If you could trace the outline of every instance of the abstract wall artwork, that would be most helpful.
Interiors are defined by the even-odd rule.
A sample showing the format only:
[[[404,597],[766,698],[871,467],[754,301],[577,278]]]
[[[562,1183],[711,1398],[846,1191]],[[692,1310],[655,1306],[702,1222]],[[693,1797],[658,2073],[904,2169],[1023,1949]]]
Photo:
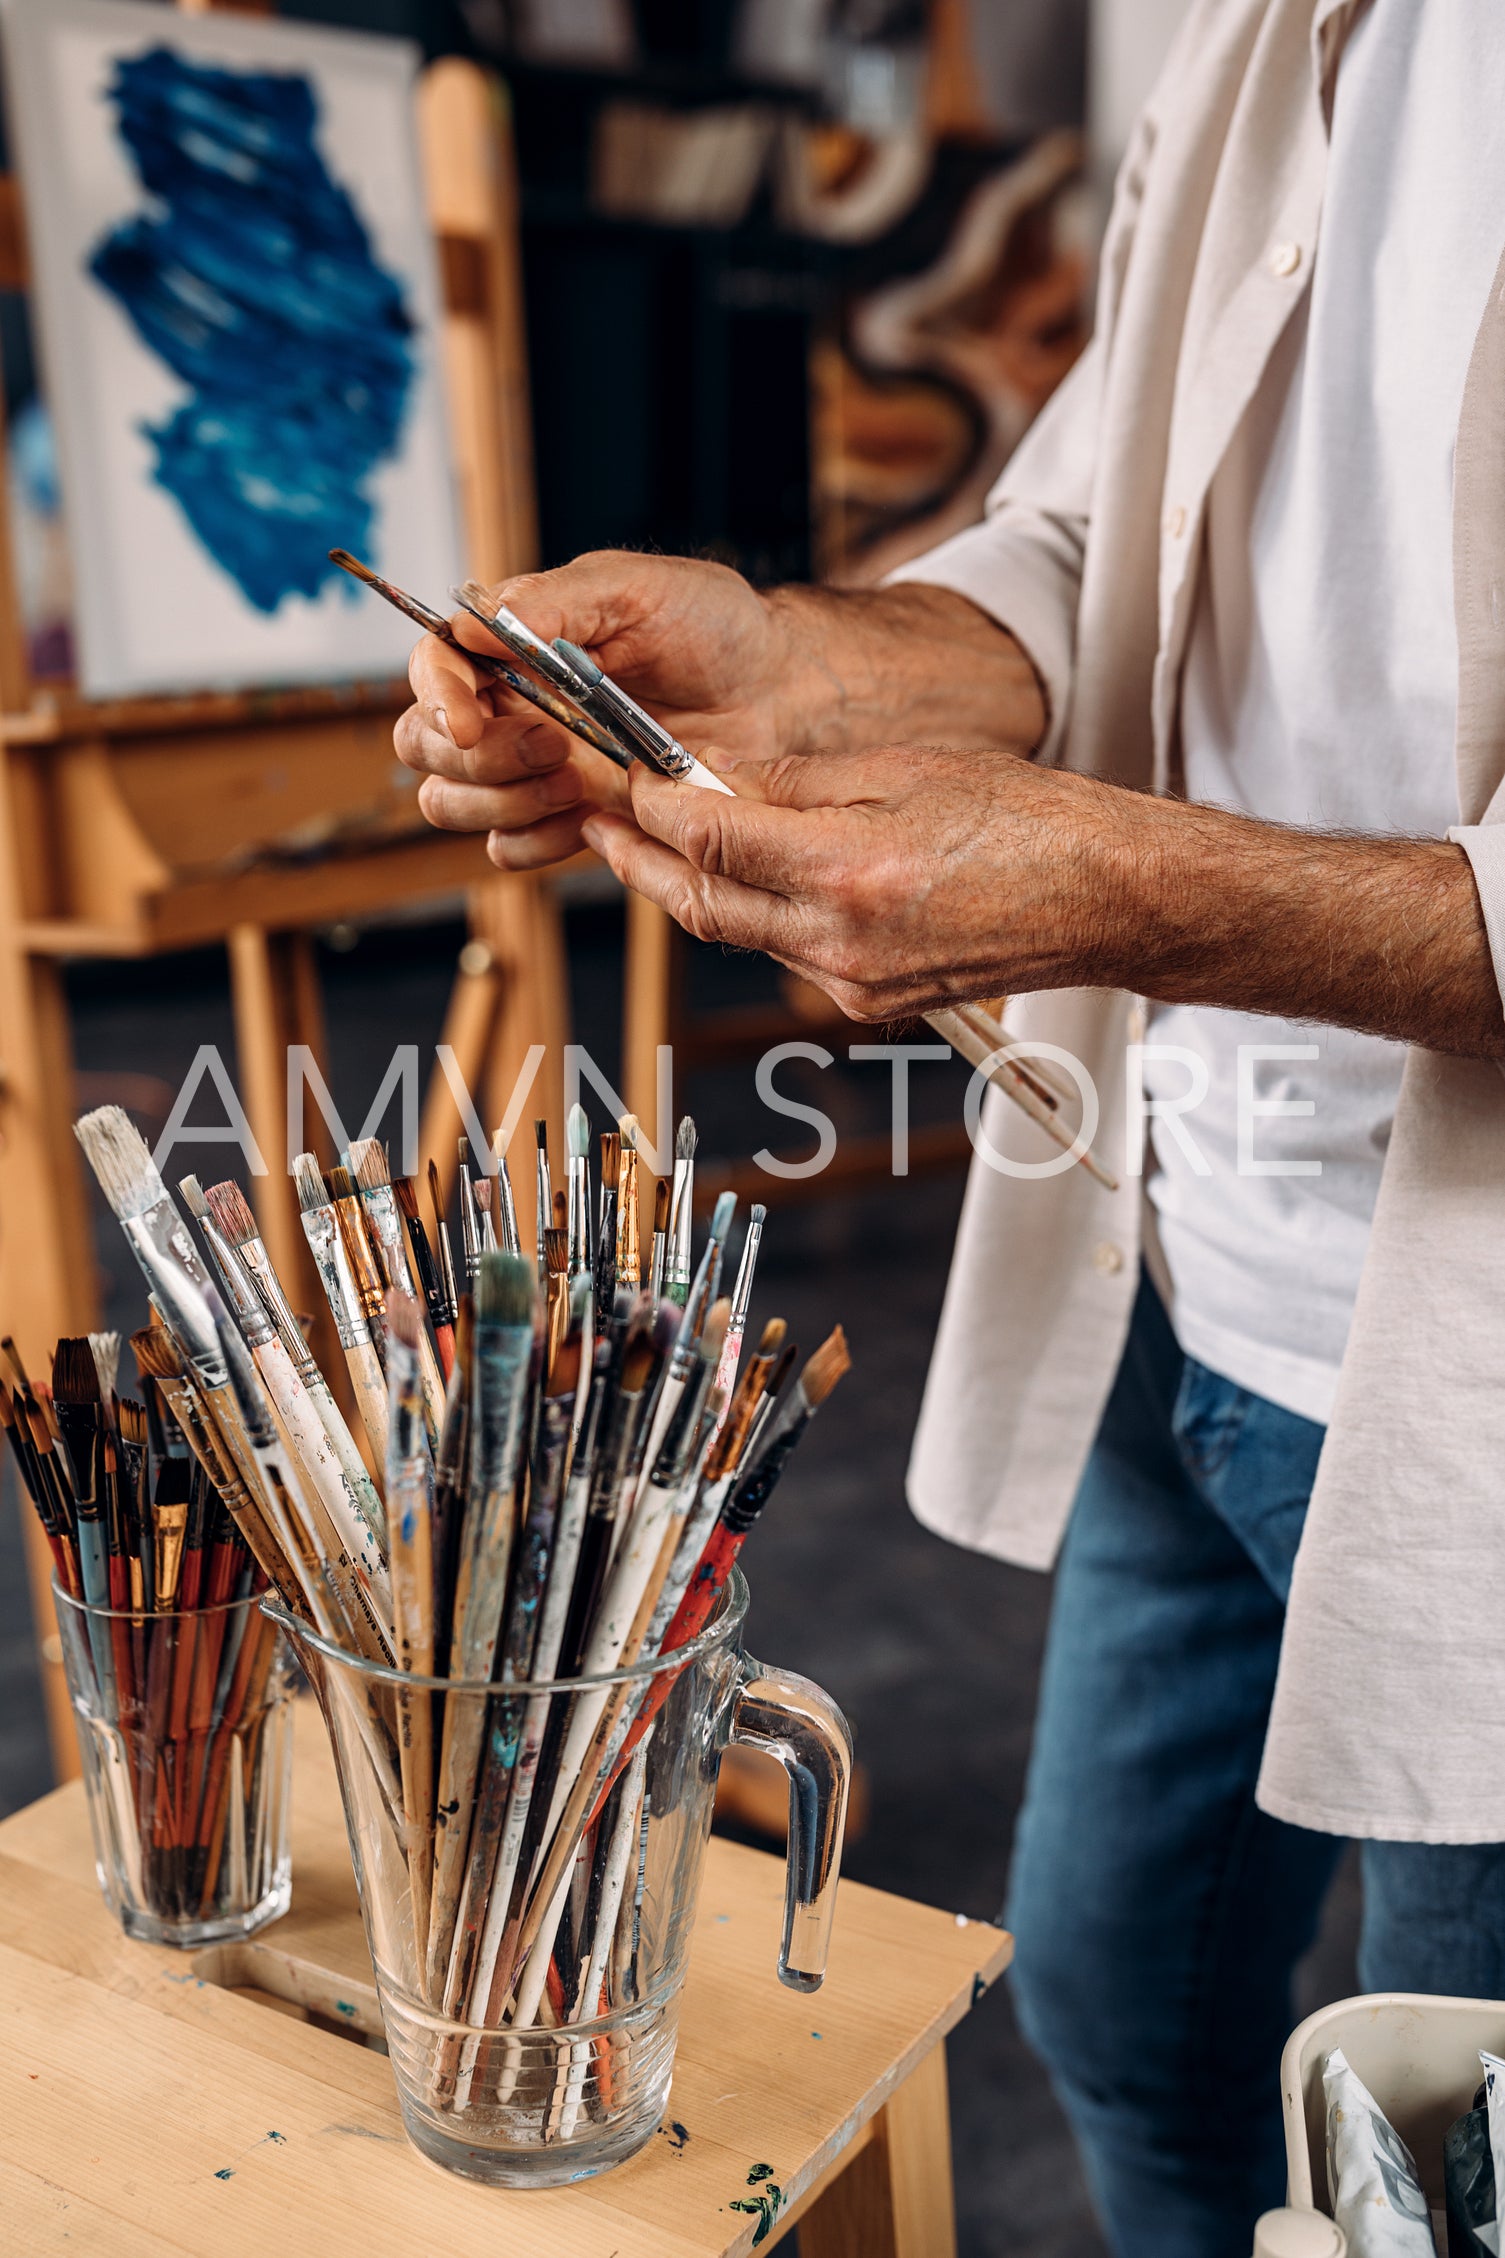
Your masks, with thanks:
[[[397,616],[328,563],[330,546],[350,547],[405,584],[441,596],[459,570],[458,537],[438,363],[437,292],[412,125],[417,51],[406,43],[230,15],[186,16],[135,0],[0,0],[10,115],[26,206],[47,405],[54,421],[74,574],[80,687],[92,695],[367,678],[401,671],[412,636]]]

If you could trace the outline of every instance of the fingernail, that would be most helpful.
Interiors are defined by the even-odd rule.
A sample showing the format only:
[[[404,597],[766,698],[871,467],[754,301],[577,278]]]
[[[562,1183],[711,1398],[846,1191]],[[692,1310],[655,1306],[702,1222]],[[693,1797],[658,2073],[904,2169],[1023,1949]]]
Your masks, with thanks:
[[[432,712],[432,726],[441,733],[448,736],[449,732],[446,709],[442,706],[436,706]]]

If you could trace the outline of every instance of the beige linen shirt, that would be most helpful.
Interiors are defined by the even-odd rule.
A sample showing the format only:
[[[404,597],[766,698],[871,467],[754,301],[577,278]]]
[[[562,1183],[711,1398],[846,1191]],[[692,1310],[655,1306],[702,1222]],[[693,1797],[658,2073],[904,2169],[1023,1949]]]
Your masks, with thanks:
[[[1212,477],[1309,281],[1319,236],[1333,79],[1361,0],[1197,0],[1130,143],[1104,243],[1096,336],[989,496],[987,519],[894,576],[960,590],[1014,632],[1040,671],[1051,715],[1041,759],[1161,791],[1173,772],[1179,681],[1201,568],[1203,514]],[[1258,1799],[1274,1815],[1315,1829],[1396,1840],[1505,1841],[1505,1078],[1494,1065],[1410,1052],[1341,1378],[1295,1571]],[[998,1173],[979,1158],[974,1165],[910,1471],[910,1500],[921,1521],[954,1540],[1026,1566],[1050,1566],[1120,1357],[1139,1271],[1142,1184],[1126,1174],[1111,1194],[1077,1171],[1029,1181]],[[1473,347],[1455,453],[1454,576],[1459,655],[1456,837],[1471,857],[1498,976],[1505,978],[1505,259]],[[1101,1099],[1100,1150],[1122,1156],[1132,997],[1078,990],[1026,998],[1011,1015],[1020,1032],[1065,1046],[1089,1068]],[[999,1152],[1038,1162],[1038,1132],[990,1093],[983,1124]]]

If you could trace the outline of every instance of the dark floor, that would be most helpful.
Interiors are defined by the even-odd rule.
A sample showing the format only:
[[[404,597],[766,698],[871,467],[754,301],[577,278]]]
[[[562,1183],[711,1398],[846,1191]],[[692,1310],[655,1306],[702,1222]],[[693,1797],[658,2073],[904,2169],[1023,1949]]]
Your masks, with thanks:
[[[849,1333],[855,1367],[808,1438],[750,1554],[753,1651],[823,1682],[852,1718],[871,1789],[871,1821],[846,1861],[854,1877],[977,1917],[993,1918],[1003,1896],[1012,1824],[1020,1797],[1049,1582],[951,1548],[918,1528],[903,1505],[903,1472],[961,1195],[961,1177],[896,1182],[875,1196],[773,1210],[752,1321],[780,1312],[809,1347],[839,1318]],[[962,2258],[1102,2258],[1066,2126],[1015,2030],[1003,1986],[965,2021],[950,2046],[957,2197]],[[199,956],[149,969],[79,972],[72,986],[82,1095],[91,1104],[116,1096],[154,1133],[199,1043],[215,1040],[234,1059],[222,966]],[[429,930],[374,935],[324,954],[335,1096],[357,1124],[391,1041],[436,1041],[457,933]],[[0,1513],[0,1815],[49,1785],[12,1497]],[[584,909],[571,917],[577,1033],[612,1073],[619,918],[611,908]],[[796,1146],[795,1124],[770,1117],[753,1094],[750,1073],[726,1070],[683,1091],[701,1123],[704,1151],[719,1157]],[[1300,2012],[1351,1991],[1355,1888],[1346,1869],[1322,1941],[1302,1974]],[[843,1130],[882,1122],[889,1098],[884,1067],[807,1068],[803,1096],[823,1103]],[[113,1223],[101,1216],[99,1241],[111,1321],[132,1328],[143,1317],[136,1275]],[[764,970],[705,951],[693,967],[704,993],[756,993]],[[944,1070],[916,1067],[914,1118],[935,1117],[958,1099]],[[206,1165],[223,1174],[236,1155],[213,1146],[184,1147],[168,1174]],[[211,1091],[195,1114],[216,1119]]]

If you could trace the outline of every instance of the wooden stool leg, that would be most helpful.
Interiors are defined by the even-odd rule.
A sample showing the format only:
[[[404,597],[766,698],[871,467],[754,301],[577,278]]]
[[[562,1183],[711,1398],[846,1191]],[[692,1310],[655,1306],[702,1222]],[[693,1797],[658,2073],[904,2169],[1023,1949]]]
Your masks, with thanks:
[[[483,1114],[490,1128],[501,1122],[526,1074],[529,1050],[541,1043],[546,1053],[524,1103],[509,1158],[523,1247],[532,1252],[534,1229],[532,1120],[547,1120],[555,1179],[563,1182],[563,1049],[569,1038],[568,976],[561,913],[547,879],[509,874],[472,891],[471,928],[489,948],[500,979],[497,1013],[486,1058]]]
[[[488,942],[474,937],[462,948],[440,1039],[453,1053],[456,1068],[466,1088],[475,1093],[479,1086],[500,1001],[503,977]],[[426,1186],[427,1165],[432,1160],[437,1171],[440,1201],[447,1212],[457,1173],[457,1141],[462,1125],[460,1109],[447,1078],[436,1061],[429,1081],[420,1124],[420,1184]]]
[[[58,1335],[83,1333],[97,1323],[98,1289],[82,1166],[71,1128],[73,1081],[67,1014],[60,969],[49,960],[31,959],[7,934],[0,914],[0,1243],[0,1330],[12,1333],[34,1377],[47,1377],[50,1353]],[[79,1761],[50,1595],[51,1556],[29,1503],[20,1504],[52,1757],[60,1780],[78,1775]]]
[[[879,2114],[874,2137],[799,2220],[800,2258],[955,2258],[956,2242],[944,2041],[934,2046]]]
[[[622,1084],[626,1105],[638,1116],[649,1139],[672,1161],[674,1121],[658,1121],[657,1064],[658,1048],[671,1042],[672,948],[676,929],[666,913],[656,904],[630,891],[626,899],[626,940],[624,970],[623,1073]]]
[[[227,940],[236,1041],[243,1105],[269,1173],[253,1181],[251,1196],[268,1252],[281,1278],[290,1285],[303,1277],[306,1249],[286,1152],[287,1060],[290,1027],[276,940],[261,925],[241,924],[230,930]]]

